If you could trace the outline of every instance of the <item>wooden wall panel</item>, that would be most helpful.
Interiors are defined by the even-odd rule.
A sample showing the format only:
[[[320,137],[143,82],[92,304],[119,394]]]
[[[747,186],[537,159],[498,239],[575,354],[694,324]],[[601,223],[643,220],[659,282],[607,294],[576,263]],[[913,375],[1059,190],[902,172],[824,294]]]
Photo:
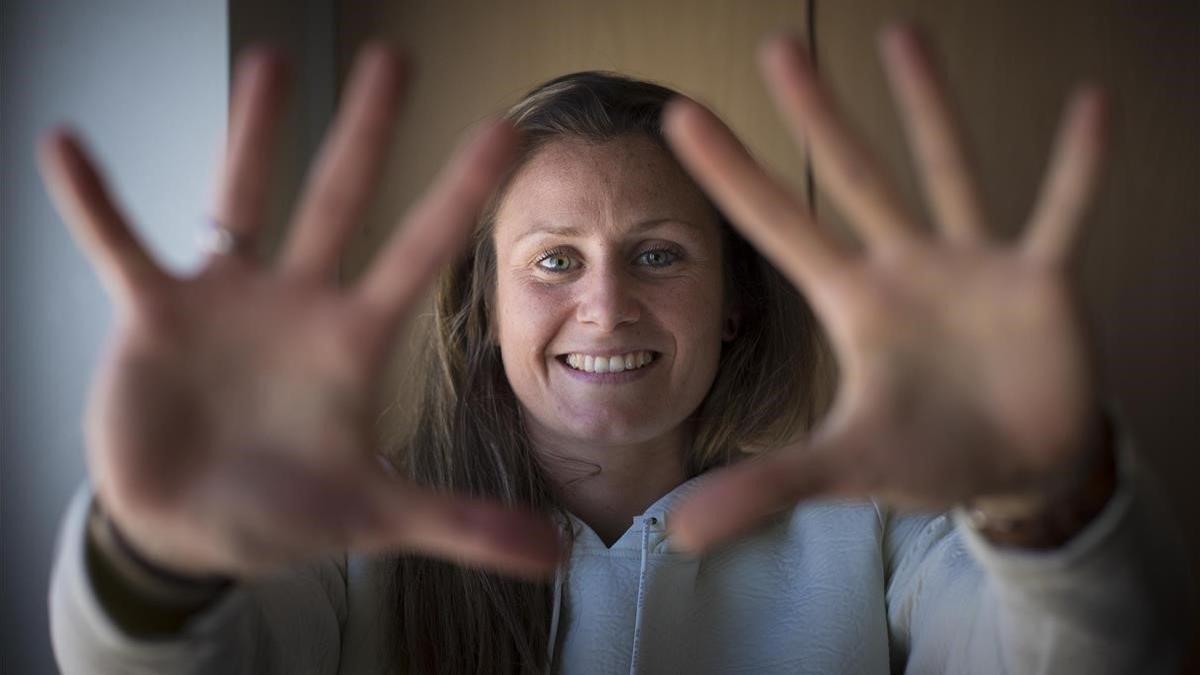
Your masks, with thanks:
[[[418,74],[393,152],[394,164],[386,180],[387,190],[350,259],[351,270],[357,269],[368,252],[374,249],[395,215],[419,193],[464,128],[488,114],[502,110],[535,85],[554,76],[583,69],[609,69],[665,83],[709,103],[741,133],[752,150],[787,179],[803,186],[804,164],[770,107],[755,66],[753,49],[765,32],[783,27],[805,32],[804,2],[765,0],[749,6],[736,0],[672,1],[621,0],[613,2],[530,0],[491,2],[484,0],[448,0],[444,2],[345,2],[340,5],[340,44],[343,72],[356,47],[370,36],[386,38],[408,49],[416,59]]]

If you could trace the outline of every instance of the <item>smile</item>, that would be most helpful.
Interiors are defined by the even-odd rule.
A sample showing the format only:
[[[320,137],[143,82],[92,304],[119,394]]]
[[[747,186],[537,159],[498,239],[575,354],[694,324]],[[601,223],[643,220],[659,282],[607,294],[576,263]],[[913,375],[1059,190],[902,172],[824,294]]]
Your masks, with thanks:
[[[580,353],[570,353],[559,357],[570,367],[577,370],[592,373],[619,372],[638,369],[652,362],[656,356],[654,352],[642,350],[614,356],[596,356]]]
[[[567,373],[579,379],[596,382],[625,382],[640,378],[661,357],[661,353],[645,350],[640,350],[612,356],[596,355],[581,353],[571,353],[559,355],[556,360],[563,365]]]

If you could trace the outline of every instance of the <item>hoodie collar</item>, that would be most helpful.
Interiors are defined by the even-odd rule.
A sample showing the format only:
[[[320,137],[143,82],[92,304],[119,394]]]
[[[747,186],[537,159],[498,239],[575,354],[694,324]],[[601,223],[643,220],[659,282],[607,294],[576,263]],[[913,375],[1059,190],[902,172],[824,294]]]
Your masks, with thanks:
[[[654,529],[665,530],[671,512],[691,493],[703,483],[705,475],[698,475],[679,484],[654,502],[640,515],[633,518],[629,527],[611,547],[605,546],[601,538],[581,519],[573,513],[568,513],[575,536],[575,547],[590,550],[638,550],[642,547],[641,537],[642,523],[653,518]]]

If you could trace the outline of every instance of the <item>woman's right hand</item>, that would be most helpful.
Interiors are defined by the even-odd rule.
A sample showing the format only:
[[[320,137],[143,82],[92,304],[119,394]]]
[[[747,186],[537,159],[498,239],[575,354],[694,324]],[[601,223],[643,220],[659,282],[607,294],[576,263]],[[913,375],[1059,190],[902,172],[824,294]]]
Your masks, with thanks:
[[[44,137],[39,153],[43,174],[58,208],[120,309],[119,325],[92,386],[86,423],[88,466],[98,498],[121,532],[145,558],[171,571],[196,576],[220,574],[246,578],[337,550],[372,552],[403,549],[530,577],[551,573],[560,555],[556,528],[544,517],[479,500],[436,493],[385,475],[374,457],[371,428],[383,367],[402,319],[414,309],[432,278],[467,240],[479,210],[510,162],[516,133],[501,121],[485,125],[463,146],[357,284],[341,289],[334,281],[339,255],[380,176],[403,87],[401,62],[389,49],[375,45],[361,52],[335,122],[314,166],[278,262],[269,268],[254,257],[252,243],[263,223],[269,164],[286,86],[281,60],[266,50],[256,50],[240,61],[231,104],[230,135],[213,216],[239,245],[213,254],[194,278],[173,277],[153,260],[114,205],[96,168],[71,134],[59,130]]]

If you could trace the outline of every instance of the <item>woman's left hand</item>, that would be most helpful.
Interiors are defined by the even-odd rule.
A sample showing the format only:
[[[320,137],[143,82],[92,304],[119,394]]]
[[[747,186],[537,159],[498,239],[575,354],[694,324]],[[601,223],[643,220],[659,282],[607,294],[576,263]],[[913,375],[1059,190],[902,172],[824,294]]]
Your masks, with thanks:
[[[850,131],[798,42],[784,37],[767,41],[761,53],[763,70],[778,107],[798,139],[806,142],[819,184],[853,225],[865,246],[855,253],[815,221],[809,210],[764,171],[716,117],[692,101],[673,102],[666,119],[667,136],[682,162],[744,234],[806,296],[831,338],[841,377],[829,416],[801,443],[718,472],[674,514],[674,540],[679,547],[698,551],[743,530],[769,514],[816,496],[873,496],[897,507],[943,509],[968,502],[1016,517],[1029,516],[1079,486],[1082,472],[1100,451],[1096,380],[1077,300],[1068,278],[1069,258],[1096,180],[1104,147],[1105,107],[1099,90],[1083,86],[1070,102],[1038,202],[1020,241],[1005,244],[991,238],[955,121],[935,71],[912,29],[895,27],[881,34],[881,51],[937,226],[929,229],[910,213],[872,158]]]

